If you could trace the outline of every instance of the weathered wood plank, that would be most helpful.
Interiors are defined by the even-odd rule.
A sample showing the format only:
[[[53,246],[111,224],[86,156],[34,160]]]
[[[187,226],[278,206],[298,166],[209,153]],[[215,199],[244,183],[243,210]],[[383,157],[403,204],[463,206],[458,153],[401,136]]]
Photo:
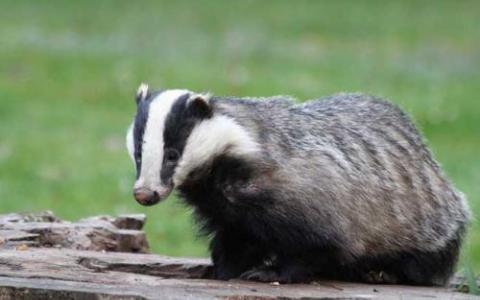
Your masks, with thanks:
[[[321,281],[310,284],[277,285],[240,281],[222,281],[212,280],[212,268],[209,259],[176,258],[154,255],[129,253],[125,252],[148,252],[148,245],[145,235],[141,230],[145,222],[145,215],[126,215],[115,218],[110,216],[100,216],[83,219],[73,223],[60,220],[50,212],[32,214],[18,214],[0,215],[0,300],[20,299],[197,299],[259,300],[264,299],[398,299],[480,299],[480,297],[459,293],[447,288],[419,287],[386,285],[371,285],[341,282]],[[462,279],[458,277],[453,280],[454,286],[461,285]]]
[[[210,262],[205,259],[193,259],[175,258],[145,254],[116,253],[51,249],[32,249],[23,251],[5,250],[0,252],[0,295],[5,299],[21,299],[28,289],[29,295],[49,295],[53,297],[65,295],[72,299],[83,299],[95,295],[95,299],[112,299],[115,295],[122,299],[285,299],[479,299],[478,297],[457,293],[445,288],[358,284],[354,283],[324,281],[312,284],[277,285],[238,281],[227,282],[207,279],[210,273]]]

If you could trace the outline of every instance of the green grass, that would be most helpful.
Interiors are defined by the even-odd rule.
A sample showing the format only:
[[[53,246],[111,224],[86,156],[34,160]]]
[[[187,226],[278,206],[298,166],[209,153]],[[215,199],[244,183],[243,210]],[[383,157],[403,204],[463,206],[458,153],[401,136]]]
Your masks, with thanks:
[[[474,212],[480,213],[480,1],[214,1],[0,1],[0,213],[50,209],[63,218],[74,219],[89,215],[146,212],[149,218],[147,229],[154,251],[171,255],[203,256],[207,254],[205,241],[195,237],[193,224],[187,210],[174,198],[149,209],[138,206],[130,195],[135,172],[124,148],[124,133],[135,111],[133,95],[139,83],[145,81],[158,88],[180,87],[222,95],[260,96],[288,94],[304,100],[343,91],[360,91],[389,98],[411,113],[428,140],[433,151],[459,189],[465,192]],[[472,269],[480,272],[480,222],[473,221],[464,254]]]

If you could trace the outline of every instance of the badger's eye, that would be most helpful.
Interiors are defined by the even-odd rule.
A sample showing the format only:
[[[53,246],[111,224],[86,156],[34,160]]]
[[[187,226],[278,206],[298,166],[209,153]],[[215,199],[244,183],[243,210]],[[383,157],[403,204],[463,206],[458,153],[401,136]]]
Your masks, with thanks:
[[[178,160],[179,156],[179,154],[177,150],[173,149],[166,149],[165,154],[165,159],[169,162],[174,162]]]

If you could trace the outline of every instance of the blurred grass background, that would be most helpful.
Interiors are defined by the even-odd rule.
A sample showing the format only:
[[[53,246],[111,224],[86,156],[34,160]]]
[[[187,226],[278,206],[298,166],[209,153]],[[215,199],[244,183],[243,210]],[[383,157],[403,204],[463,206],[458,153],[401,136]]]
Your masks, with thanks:
[[[133,96],[139,83],[145,81],[158,88],[186,88],[198,91],[209,91],[217,95],[262,96],[288,94],[304,100],[344,91],[359,91],[389,98],[412,114],[436,156],[456,184],[467,196],[474,212],[480,211],[480,1],[175,1],[0,1],[0,213],[51,209],[60,217],[72,220],[90,215],[145,212],[148,216],[147,230],[155,252],[172,255],[205,256],[207,252],[205,241],[196,237],[188,209],[172,198],[152,208],[142,208],[130,197],[135,171],[124,147],[124,135],[135,111]],[[461,264],[480,272],[480,223],[473,221]]]

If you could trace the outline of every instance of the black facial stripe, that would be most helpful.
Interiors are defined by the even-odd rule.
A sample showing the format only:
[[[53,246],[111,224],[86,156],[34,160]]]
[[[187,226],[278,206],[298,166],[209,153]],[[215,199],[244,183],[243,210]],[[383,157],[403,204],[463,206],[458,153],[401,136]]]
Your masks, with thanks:
[[[191,94],[185,94],[176,101],[172,107],[166,119],[164,131],[164,156],[162,166],[161,179],[163,183],[167,185],[171,179],[179,158],[182,156],[188,138],[199,119],[187,105],[187,101]],[[167,153],[173,151],[177,159],[169,161]]]
[[[144,135],[146,124],[148,120],[150,105],[153,99],[154,99],[164,91],[159,91],[151,94],[150,93],[148,98],[142,101],[137,104],[137,111],[134,122],[133,138],[134,140],[134,156],[136,168],[136,179],[140,176],[142,157]]]

